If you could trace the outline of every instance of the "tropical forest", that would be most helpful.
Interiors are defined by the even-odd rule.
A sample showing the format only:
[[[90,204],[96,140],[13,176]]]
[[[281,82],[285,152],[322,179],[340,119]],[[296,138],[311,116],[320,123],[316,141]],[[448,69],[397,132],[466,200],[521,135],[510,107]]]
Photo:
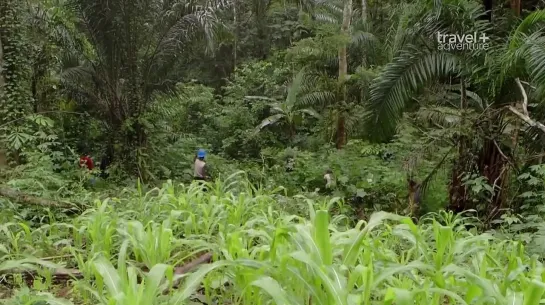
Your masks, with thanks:
[[[545,303],[545,0],[0,0],[0,305],[537,305]]]

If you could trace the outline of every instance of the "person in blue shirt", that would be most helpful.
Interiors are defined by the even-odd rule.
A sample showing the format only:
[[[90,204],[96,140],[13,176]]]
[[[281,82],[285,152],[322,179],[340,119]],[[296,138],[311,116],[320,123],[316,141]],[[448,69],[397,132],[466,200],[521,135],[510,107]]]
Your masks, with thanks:
[[[194,161],[194,180],[206,180],[210,177],[207,174],[207,168],[205,160],[206,155],[206,151],[203,149],[199,149],[197,153],[196,157]]]

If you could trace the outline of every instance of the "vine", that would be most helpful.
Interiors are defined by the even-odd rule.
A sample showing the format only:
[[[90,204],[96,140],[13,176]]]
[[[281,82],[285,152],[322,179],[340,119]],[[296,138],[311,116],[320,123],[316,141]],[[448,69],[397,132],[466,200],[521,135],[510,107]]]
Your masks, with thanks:
[[[15,162],[20,162],[20,155],[22,147],[29,135],[29,126],[22,121],[17,121],[14,125],[4,126],[6,122],[17,120],[24,117],[30,113],[32,103],[32,99],[28,89],[30,74],[27,44],[25,38],[25,28],[20,20],[23,13],[22,6],[23,2],[15,0],[5,0],[0,3],[0,42],[2,49],[2,55],[0,68],[3,78],[3,83],[0,83],[0,126],[0,143],[7,148],[9,154]]]

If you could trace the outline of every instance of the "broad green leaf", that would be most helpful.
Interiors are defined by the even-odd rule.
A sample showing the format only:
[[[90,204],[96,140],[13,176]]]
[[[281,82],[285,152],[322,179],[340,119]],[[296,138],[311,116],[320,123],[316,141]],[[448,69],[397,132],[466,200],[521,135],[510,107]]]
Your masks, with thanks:
[[[111,295],[116,298],[123,294],[123,289],[121,279],[117,270],[113,266],[110,261],[109,261],[103,256],[99,256],[94,263],[94,265],[97,271],[103,279],[106,286]]]
[[[319,249],[323,264],[330,266],[333,261],[332,249],[330,240],[329,223],[329,213],[324,210],[320,210],[316,212],[314,231],[314,238]]]
[[[274,300],[277,305],[289,305],[293,304],[289,299],[288,295],[284,289],[280,285],[278,282],[270,277],[262,277],[252,282],[251,285],[255,286],[260,288],[270,295]]]
[[[207,274],[218,268],[230,265],[231,263],[227,261],[217,261],[211,264],[202,265],[198,270],[192,273],[183,280],[183,284],[180,290],[182,291],[176,293],[173,298],[173,304],[177,305],[182,304],[198,289],[204,278]]]

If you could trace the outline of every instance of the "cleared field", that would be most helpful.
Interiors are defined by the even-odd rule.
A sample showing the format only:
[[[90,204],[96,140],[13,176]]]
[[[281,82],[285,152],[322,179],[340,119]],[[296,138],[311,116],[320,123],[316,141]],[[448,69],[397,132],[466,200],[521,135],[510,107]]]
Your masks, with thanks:
[[[56,304],[125,304],[129,305],[172,304],[312,304],[328,305],[382,304],[539,304],[545,290],[543,265],[536,258],[528,257],[521,243],[497,240],[489,234],[474,235],[464,227],[473,220],[447,214],[429,215],[416,224],[408,218],[382,212],[374,213],[367,222],[361,221],[354,226],[342,215],[330,216],[328,209],[336,205],[335,201],[319,203],[299,197],[280,202],[278,196],[259,192],[243,184],[215,184],[205,193],[196,185],[176,187],[170,184],[144,194],[120,194],[120,198],[100,201],[77,217],[57,219],[55,214],[43,215],[42,222],[15,219],[0,226],[3,284],[11,286],[5,296],[16,294],[26,305],[41,300]],[[306,205],[306,217],[290,214],[286,209]],[[33,271],[34,277],[15,271],[22,268]],[[25,282],[31,285],[31,289],[17,290]]]

